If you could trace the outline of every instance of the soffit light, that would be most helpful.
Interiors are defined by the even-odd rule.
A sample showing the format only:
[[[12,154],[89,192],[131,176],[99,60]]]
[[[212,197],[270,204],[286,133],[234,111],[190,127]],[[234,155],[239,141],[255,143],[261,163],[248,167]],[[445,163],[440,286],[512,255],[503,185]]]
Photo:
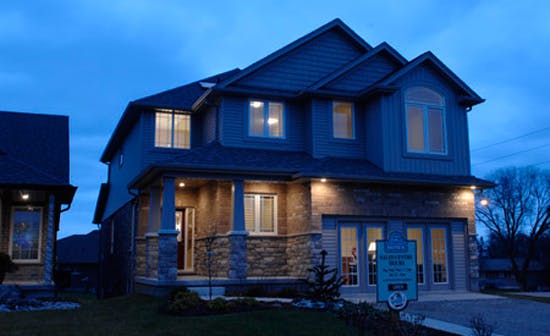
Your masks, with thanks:
[[[323,183],[326,183],[327,181],[327,179],[326,178],[322,178],[319,180]]]
[[[30,196],[29,193],[21,192],[21,199],[25,201],[29,200]]]
[[[254,108],[260,108],[262,106],[262,102],[257,101],[253,101],[249,104]]]
[[[185,187],[185,183],[184,182],[180,182],[179,185],[180,189],[181,188]]]

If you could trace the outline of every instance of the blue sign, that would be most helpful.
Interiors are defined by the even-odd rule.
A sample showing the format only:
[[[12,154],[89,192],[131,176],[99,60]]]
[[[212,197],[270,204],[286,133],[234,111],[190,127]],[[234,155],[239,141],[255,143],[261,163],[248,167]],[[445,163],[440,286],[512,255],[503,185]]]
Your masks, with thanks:
[[[400,232],[391,232],[388,240],[378,240],[376,243],[377,297],[377,302],[387,302],[391,309],[400,310],[405,308],[408,301],[413,301],[418,299],[417,281],[416,273],[417,261],[416,241],[410,241],[404,240]]]

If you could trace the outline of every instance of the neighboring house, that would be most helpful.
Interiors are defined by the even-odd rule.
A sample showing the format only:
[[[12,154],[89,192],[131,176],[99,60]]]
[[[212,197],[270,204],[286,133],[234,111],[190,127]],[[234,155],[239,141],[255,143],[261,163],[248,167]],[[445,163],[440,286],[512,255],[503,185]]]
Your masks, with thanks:
[[[519,285],[516,281],[512,271],[512,267],[510,259],[506,258],[480,258],[480,275],[479,284],[481,289],[520,289]],[[550,268],[545,268],[542,263],[536,260],[530,261],[530,263],[527,273],[527,287],[532,290],[543,289],[550,290]],[[520,258],[516,260],[518,265],[522,265],[524,260]]]
[[[236,69],[160,93],[129,102],[100,159],[109,167],[108,182],[102,185],[93,222],[101,224],[101,273],[104,295],[114,295],[132,291],[159,293],[175,285],[205,286],[207,238],[215,235],[212,254],[215,260],[216,286],[232,287],[255,284],[283,286],[302,283],[313,264],[319,263],[322,248],[328,251],[327,261],[344,277],[343,293],[374,293],[376,281],[376,252],[374,242],[394,230],[418,241],[418,277],[420,290],[476,290],[478,274],[473,188],[492,187],[491,183],[471,176],[468,136],[467,111],[484,100],[429,51],[409,61],[385,42],[373,48],[338,18],[242,70]]]
[[[99,230],[94,230],[86,234],[73,235],[57,240],[57,247],[56,272],[56,283],[59,287],[72,290],[95,291],[97,287],[97,282],[99,251]]]
[[[14,273],[8,273],[5,282],[19,284],[30,290],[47,290],[53,288],[53,265],[55,258],[55,244],[61,213],[69,208],[76,190],[69,182],[69,132],[68,117],[64,116],[6,112],[0,112],[0,251],[8,253],[20,269]]]

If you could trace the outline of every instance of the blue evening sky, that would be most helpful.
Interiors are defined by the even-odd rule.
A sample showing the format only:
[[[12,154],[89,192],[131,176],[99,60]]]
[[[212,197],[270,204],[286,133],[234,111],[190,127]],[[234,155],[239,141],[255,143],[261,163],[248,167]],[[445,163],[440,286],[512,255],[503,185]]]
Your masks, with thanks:
[[[70,115],[71,139],[71,182],[79,187],[71,210],[63,214],[60,236],[86,232],[96,227],[91,222],[100,183],[106,181],[107,167],[99,162],[99,157],[124,109],[129,101],[236,67],[244,67],[337,17],[341,19],[373,46],[385,40],[409,60],[429,49],[487,101],[469,112],[471,149],[475,149],[538,130],[547,129],[517,140],[472,152],[473,173],[480,177],[501,166],[538,164],[539,168],[550,168],[550,61],[550,2],[542,1],[343,1],[216,1],[76,0],[54,1],[3,1],[0,5],[0,110]]]

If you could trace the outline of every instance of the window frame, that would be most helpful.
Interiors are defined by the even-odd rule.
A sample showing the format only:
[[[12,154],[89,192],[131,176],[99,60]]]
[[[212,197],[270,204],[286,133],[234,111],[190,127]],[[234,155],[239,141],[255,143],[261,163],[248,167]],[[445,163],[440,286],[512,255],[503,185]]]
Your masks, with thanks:
[[[342,288],[358,288],[362,286],[361,271],[362,263],[361,258],[360,247],[361,237],[360,229],[357,225],[347,224],[342,224],[338,226],[338,261],[339,275],[343,277],[344,275],[343,271],[342,254],[343,243],[342,238],[342,229],[351,229],[355,230],[356,263],[356,271],[357,283],[348,285],[342,284]],[[351,277],[351,272],[349,274]]]
[[[245,211],[245,229],[250,235],[255,236],[274,236],[278,235],[278,194],[254,193],[244,193],[243,200],[244,204],[243,209],[246,204],[244,201],[247,197],[254,196],[254,231],[249,231],[246,227],[246,208]],[[260,211],[261,205],[261,197],[273,197],[273,232],[262,232],[261,229]]]
[[[249,98],[247,106],[247,131],[246,133],[248,137],[256,139],[286,139],[286,104],[282,101],[265,99]],[[264,107],[263,116],[264,116],[263,127],[263,135],[257,135],[251,133],[251,103],[256,101],[263,103]],[[282,109],[281,118],[281,132],[282,136],[273,136],[269,135],[269,107],[270,103],[275,104],[280,104]]]
[[[406,88],[403,92],[404,119],[405,137],[404,135],[405,152],[412,155],[419,156],[423,155],[437,157],[446,157],[449,153],[448,134],[446,124],[446,115],[447,109],[446,100],[446,96],[439,91],[425,85],[414,85]],[[409,150],[409,113],[408,106],[416,106],[422,108],[422,119],[424,132],[423,136],[424,144],[424,150]],[[434,152],[430,151],[429,122],[429,109],[431,108],[441,110],[442,128],[442,133],[444,152]],[[438,105],[407,101],[406,94],[407,91],[415,88],[423,88],[431,91],[440,96],[443,101],[443,105]]]
[[[44,212],[43,214],[44,207],[40,206],[12,206],[11,209],[9,237],[9,247],[8,252],[14,263],[23,264],[36,264],[42,262],[42,246],[43,232],[44,222],[43,224],[44,216]],[[13,243],[14,223],[15,211],[19,209],[28,210],[30,209],[35,210],[39,210],[40,214],[39,225],[38,232],[39,230],[38,239],[38,251],[36,259],[13,259]]]
[[[187,113],[183,111],[168,110],[156,109],[153,115],[154,121],[153,143],[153,147],[157,149],[176,150],[188,150],[192,148],[192,117],[191,113]],[[188,147],[175,147],[175,116],[177,115],[187,116],[189,119],[189,128],[188,132],[189,136],[188,143]],[[157,113],[170,114],[170,142],[170,146],[161,146],[157,145]]]
[[[432,226],[427,228],[429,235],[430,266],[430,284],[433,286],[441,286],[450,285],[450,260],[451,262],[450,252],[452,253],[449,236],[450,229],[444,226]],[[444,234],[443,236],[443,240],[445,244],[445,282],[435,282],[434,260],[433,256],[434,252],[433,247],[433,230],[443,230]]]
[[[330,120],[332,132],[332,139],[339,141],[355,141],[356,139],[356,122],[355,103],[351,101],[339,100],[333,100],[331,105],[331,109],[332,111]],[[335,136],[335,125],[334,121],[335,115],[335,107],[337,103],[341,103],[350,104],[351,106],[351,112],[352,132],[351,137],[347,138],[348,137],[339,137]]]

